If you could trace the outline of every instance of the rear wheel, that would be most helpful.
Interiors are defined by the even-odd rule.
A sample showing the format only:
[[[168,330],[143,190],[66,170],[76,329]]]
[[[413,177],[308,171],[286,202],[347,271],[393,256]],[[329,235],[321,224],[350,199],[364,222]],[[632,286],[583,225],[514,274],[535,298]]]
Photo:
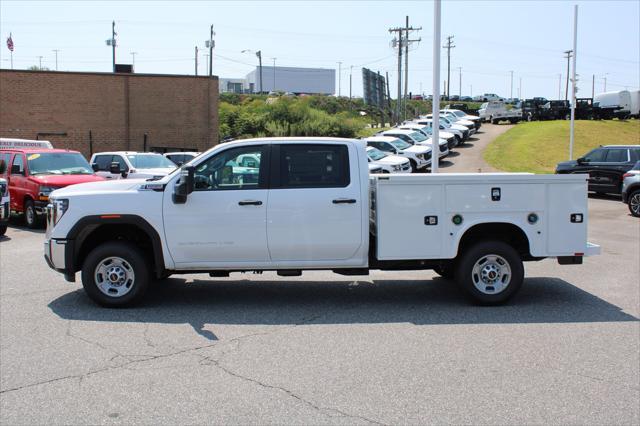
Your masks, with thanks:
[[[521,258],[513,247],[501,241],[484,241],[468,248],[462,255],[455,272],[455,277],[458,284],[475,302],[486,305],[494,305],[504,303],[520,289],[524,278],[524,269]]]
[[[628,201],[628,205],[630,213],[635,217],[640,217],[640,189],[639,189],[630,194]]]
[[[417,173],[417,164],[414,160],[410,159],[410,162],[412,173]]]
[[[25,223],[28,228],[32,229],[37,228],[40,224],[40,220],[36,212],[35,206],[33,201],[29,199],[25,201],[25,208],[24,213]]]
[[[7,224],[3,224],[1,225],[0,226],[0,236],[1,236],[5,235],[7,228]]]
[[[82,284],[87,295],[95,302],[104,307],[123,307],[132,305],[140,301],[149,286],[151,276],[148,264],[140,249],[132,243],[124,241],[114,241],[105,243],[93,249],[87,257],[82,268]]]

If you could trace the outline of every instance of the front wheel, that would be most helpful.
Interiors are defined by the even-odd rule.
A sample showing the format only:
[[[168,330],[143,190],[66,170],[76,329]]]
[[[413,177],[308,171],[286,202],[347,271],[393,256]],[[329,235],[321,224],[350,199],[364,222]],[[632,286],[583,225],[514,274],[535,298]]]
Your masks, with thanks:
[[[140,301],[149,286],[150,278],[150,270],[147,261],[138,247],[130,242],[122,241],[115,241],[105,243],[93,249],[87,257],[82,268],[82,284],[87,295],[95,302],[104,307],[123,307],[132,305]]]
[[[410,162],[412,173],[417,173],[418,169],[417,167],[417,163],[414,160],[410,159]]]
[[[25,208],[24,213],[25,223],[28,228],[33,229],[37,228],[39,226],[40,222],[39,218],[36,211],[35,206],[33,201],[29,199],[25,201]]]
[[[637,190],[630,194],[628,201],[628,207],[631,214],[635,217],[640,217],[640,190]]]
[[[7,224],[3,224],[1,225],[0,226],[0,236],[4,236],[6,232],[7,228]]]
[[[475,302],[486,305],[497,305],[505,302],[519,290],[523,282],[524,276],[524,268],[520,256],[512,246],[500,241],[485,241],[472,246],[463,253],[457,267],[455,277],[458,284]]]

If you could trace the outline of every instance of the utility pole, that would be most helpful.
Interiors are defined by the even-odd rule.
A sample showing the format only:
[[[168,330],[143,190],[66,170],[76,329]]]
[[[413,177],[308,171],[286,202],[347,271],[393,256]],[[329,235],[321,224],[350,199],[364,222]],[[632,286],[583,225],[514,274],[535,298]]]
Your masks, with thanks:
[[[275,93],[276,89],[276,59],[278,59],[274,57],[272,58],[273,62],[273,89],[272,89]]]
[[[212,67],[213,51],[214,45],[215,43],[213,38],[215,34],[213,30],[213,25],[211,25],[210,28],[210,38],[206,43],[206,47],[210,48],[209,49],[209,61],[208,74],[211,79],[212,76]]]
[[[112,49],[112,59],[113,71],[115,74],[116,70],[116,42],[115,35],[116,37],[115,26],[115,21],[112,21],[112,37],[111,41]]]
[[[194,57],[195,65],[195,76],[198,76],[198,46],[195,46],[195,53]]]
[[[448,101],[450,94],[450,55],[451,49],[456,47],[457,46],[453,45],[453,40],[454,36],[448,36],[447,39],[447,44],[442,47],[447,49],[447,76],[446,97]]]
[[[510,99],[513,99],[513,71],[510,71],[511,78],[510,79]]]
[[[258,56],[259,64],[259,82],[260,86],[259,89],[259,93],[262,93],[263,89],[263,75],[262,60],[261,51],[257,51],[256,54],[257,58]]]
[[[565,100],[568,100],[568,93],[569,81],[570,63],[570,59],[572,56],[572,50],[568,50],[564,52],[566,56],[565,57],[567,60],[567,74],[566,83],[565,96]]]
[[[559,80],[558,81],[558,100],[562,99],[561,98],[561,87],[562,75],[560,72],[558,75]]]
[[[338,75],[338,97],[342,96],[341,95],[341,66],[342,62],[340,61],[338,61],[339,68]]]
[[[134,73],[135,71],[135,55],[138,53],[136,52],[132,52],[130,53],[132,57],[132,69]]]
[[[408,94],[408,88],[406,81],[408,78],[407,70],[405,70],[405,94],[403,97],[402,88],[402,51],[404,47],[406,53],[408,54],[408,43],[416,41],[421,41],[419,40],[409,40],[409,32],[412,31],[421,30],[421,27],[417,28],[409,27],[408,22],[408,15],[406,18],[406,27],[401,27],[389,28],[389,33],[398,33],[397,40],[395,37],[392,44],[398,48],[398,84],[396,112],[396,122],[400,123],[403,102],[403,98]],[[408,61],[405,59],[405,68],[408,68]]]
[[[404,89],[404,94],[403,101],[404,105],[403,110],[403,116],[406,120],[406,111],[408,95],[408,57],[409,47],[410,43],[417,42],[421,42],[421,37],[412,41],[409,37],[409,31],[420,31],[423,27],[415,28],[409,27],[409,16],[406,16],[405,31],[405,66]]]
[[[207,53],[204,54],[205,59],[206,69],[206,74],[204,75],[209,75],[209,62],[208,60],[209,54]]]
[[[462,67],[458,67],[459,71],[459,98],[463,97],[462,96],[461,94],[462,92]]]
[[[352,73],[353,67],[351,64],[350,68],[349,83],[349,96],[350,102],[352,99]],[[351,108],[351,103],[350,106]]]
[[[595,74],[593,74],[592,77],[592,98],[594,97],[595,83]]]
[[[39,60],[39,70],[42,70],[42,60],[43,56],[38,56]]]
[[[521,93],[522,85],[522,79],[520,76],[519,80],[518,97],[519,100],[522,99]]]
[[[55,52],[55,70],[58,71],[58,55],[59,49],[54,49],[53,52]]]

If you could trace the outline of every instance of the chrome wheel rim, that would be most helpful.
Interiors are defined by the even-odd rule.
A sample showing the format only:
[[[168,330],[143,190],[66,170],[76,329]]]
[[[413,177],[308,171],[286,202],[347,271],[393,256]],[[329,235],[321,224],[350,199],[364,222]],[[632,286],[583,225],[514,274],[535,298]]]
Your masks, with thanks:
[[[34,223],[35,215],[34,209],[32,207],[28,207],[26,210],[26,215],[27,223],[31,224]]]
[[[640,193],[637,193],[633,195],[629,201],[629,204],[633,213],[636,215],[640,215]]]
[[[126,295],[133,287],[135,283],[135,274],[133,268],[129,262],[119,257],[108,257],[99,262],[94,272],[94,278],[96,285],[101,292],[107,296],[117,298]]]
[[[512,277],[511,269],[508,262],[501,256],[493,254],[482,256],[474,265],[472,271],[472,280],[476,289],[486,295],[497,294],[505,290],[508,286]]]

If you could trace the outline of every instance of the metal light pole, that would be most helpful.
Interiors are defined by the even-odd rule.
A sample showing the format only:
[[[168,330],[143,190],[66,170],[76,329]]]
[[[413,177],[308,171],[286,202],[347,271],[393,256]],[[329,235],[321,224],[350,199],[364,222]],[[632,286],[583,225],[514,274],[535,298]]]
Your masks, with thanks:
[[[273,61],[273,90],[275,93],[276,89],[276,59],[278,59],[274,57],[270,59],[274,60]]]
[[[199,75],[198,74],[198,48],[199,47],[195,46],[195,53],[194,57],[195,63],[195,76]]]
[[[434,0],[434,25],[433,48],[433,98],[432,103],[433,107],[432,112],[432,146],[431,173],[437,173],[438,169],[439,153],[439,120],[440,98],[440,54],[441,32],[441,0]]]
[[[55,53],[55,68],[57,72],[58,70],[58,52],[61,50],[57,49],[53,49],[55,50],[51,50]]]
[[[577,31],[578,9],[578,5],[574,5],[574,37],[573,41],[572,80],[572,89],[571,112],[570,135],[569,160],[572,160],[573,156],[573,150],[575,131],[575,121],[576,87],[576,67],[577,45]]]
[[[263,84],[262,73],[262,59],[261,52],[260,50],[255,52],[254,51],[249,49],[246,49],[241,51],[241,53],[255,53],[256,57],[258,58],[259,64],[259,89],[258,93],[262,93]]]
[[[353,67],[351,64],[350,68],[349,83],[349,98],[351,102],[352,96],[352,73]]]
[[[461,94],[462,92],[462,67],[458,67],[459,71],[459,98],[463,97],[462,96]]]
[[[112,37],[111,41],[112,49],[112,59],[113,71],[115,74],[116,70],[116,61],[115,56],[116,46],[116,42],[115,38],[116,34],[115,29],[115,21],[113,21],[112,24]]]
[[[338,97],[342,96],[341,95],[341,66],[342,62],[339,61],[338,63],[339,67],[338,76]]]
[[[135,73],[135,55],[138,53],[136,52],[132,52],[130,53],[132,57],[132,69]]]
[[[205,46],[209,48],[209,62],[208,73],[209,77],[212,77],[212,66],[213,50],[215,43],[213,38],[215,34],[213,30],[213,25],[211,25],[210,28],[210,39],[204,43],[207,45]]]
[[[511,75],[510,82],[510,98],[512,101],[513,97],[513,71],[510,71],[510,77]]]

